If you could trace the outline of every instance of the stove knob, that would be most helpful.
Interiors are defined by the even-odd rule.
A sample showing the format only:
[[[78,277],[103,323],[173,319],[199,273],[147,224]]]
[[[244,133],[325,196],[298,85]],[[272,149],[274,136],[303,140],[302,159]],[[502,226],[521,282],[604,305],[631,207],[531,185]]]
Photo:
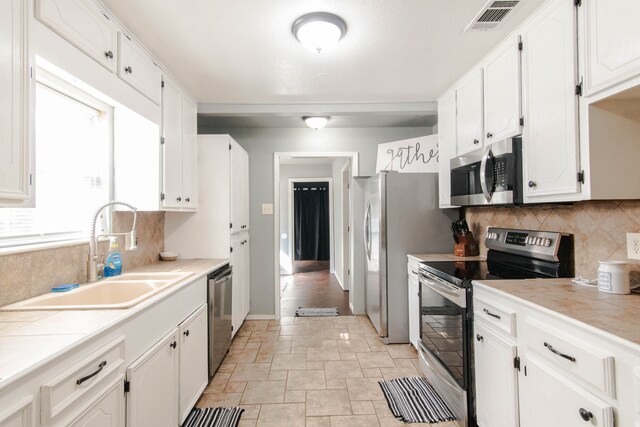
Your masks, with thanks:
[[[530,245],[533,245],[535,241],[535,238],[534,238],[530,236],[528,236],[526,240],[526,243]]]
[[[544,246],[546,247],[550,247],[552,242],[551,239],[545,238],[544,241]]]
[[[542,246],[543,244],[543,238],[539,237],[537,238],[536,239],[536,245],[538,246]]]

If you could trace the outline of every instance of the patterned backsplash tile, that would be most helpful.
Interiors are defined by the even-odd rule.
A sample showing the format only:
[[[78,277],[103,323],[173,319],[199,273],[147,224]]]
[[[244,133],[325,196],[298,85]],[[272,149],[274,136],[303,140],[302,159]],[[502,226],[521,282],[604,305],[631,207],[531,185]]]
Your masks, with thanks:
[[[640,232],[640,199],[629,201],[597,201],[581,202],[570,205],[548,205],[529,207],[494,208],[490,207],[468,208],[466,212],[466,218],[472,231],[479,237],[481,253],[485,255],[484,237],[488,226],[564,232],[574,234],[575,268],[575,275],[591,279],[597,278],[598,260],[627,260],[626,251],[626,232]],[[640,264],[629,261],[634,283],[640,274]]]

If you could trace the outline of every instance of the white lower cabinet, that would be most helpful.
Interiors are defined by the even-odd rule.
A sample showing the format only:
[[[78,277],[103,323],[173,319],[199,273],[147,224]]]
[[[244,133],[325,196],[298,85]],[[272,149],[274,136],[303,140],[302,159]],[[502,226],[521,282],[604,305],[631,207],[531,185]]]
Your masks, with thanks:
[[[232,235],[231,242],[231,265],[233,269],[232,290],[232,317],[233,335],[235,335],[241,326],[249,312],[250,306],[250,242],[248,233],[240,233]]]
[[[208,350],[207,343],[208,337],[207,308],[206,304],[202,306],[179,326],[179,406],[179,417],[180,425],[184,421],[195,404],[208,382]]]
[[[33,414],[33,397],[29,397],[24,399],[13,407],[0,409],[0,426],[5,427],[34,427]]]
[[[127,394],[127,423],[128,427],[165,426],[174,427],[178,425],[178,330],[174,329],[132,364],[127,370],[127,379],[129,386],[129,390]]]
[[[420,308],[420,288],[417,268],[417,263],[412,265],[411,261],[408,265],[408,305],[409,327],[409,338],[411,344],[418,348],[418,343],[420,339],[420,325],[421,319]]]
[[[124,386],[124,376],[120,375],[119,377],[100,392],[98,398],[76,419],[69,424],[69,427],[125,427],[125,411]]]
[[[489,328],[475,322],[475,328],[474,340],[476,415],[478,427],[515,427],[519,425],[518,406],[518,371],[514,365],[517,355],[517,346],[491,332]]]
[[[524,390],[522,402],[523,414],[523,426],[528,427],[550,426],[575,427],[589,426],[614,427],[614,411],[613,407],[590,393],[549,366],[533,354],[527,357],[527,375],[523,385]]]

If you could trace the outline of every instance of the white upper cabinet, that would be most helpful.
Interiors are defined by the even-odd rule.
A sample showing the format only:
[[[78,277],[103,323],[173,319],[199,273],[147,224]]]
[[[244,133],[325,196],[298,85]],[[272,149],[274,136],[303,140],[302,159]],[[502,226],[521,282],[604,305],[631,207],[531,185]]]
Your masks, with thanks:
[[[197,144],[197,103],[186,94],[183,93],[182,108],[182,190],[182,209],[195,210],[198,204],[198,197]]]
[[[520,117],[521,119],[520,63],[519,39],[515,37],[504,42],[498,50],[491,54],[484,67],[484,140],[486,144],[521,134]]]
[[[586,96],[633,77],[640,76],[640,0],[583,0],[584,15],[586,28],[585,40],[586,60]]]
[[[30,137],[29,102],[31,80],[28,73],[27,18],[28,0],[3,0],[0,4],[0,57],[0,207],[13,206],[33,206],[32,191],[30,178],[32,149]]]
[[[126,34],[119,32],[118,76],[156,104],[160,105],[162,97],[162,74],[159,68],[148,54]]]
[[[117,68],[117,57],[118,29],[108,16],[99,9],[95,3],[84,0],[36,0],[36,17],[54,31],[108,69],[115,73]]]
[[[531,22],[524,28],[522,34],[524,47],[522,54],[524,111],[525,123],[523,134],[524,192],[524,201],[535,203],[558,200],[558,197],[575,194],[581,190],[577,177],[578,169],[578,98],[575,93],[577,68],[577,58],[575,38],[576,30],[575,6],[570,2],[554,0]]]
[[[231,232],[234,233],[249,230],[248,194],[249,190],[248,165],[248,154],[238,143],[231,139],[230,145],[231,171]]]
[[[457,155],[461,155],[478,148],[482,147],[483,135],[483,70],[479,67],[471,72],[463,82],[457,87],[456,94],[457,102],[456,137]]]
[[[452,91],[438,100],[438,141],[439,153],[438,157],[439,175],[439,207],[444,208],[451,207],[451,188],[450,161],[456,154],[456,100],[455,91]]]
[[[182,204],[182,117],[183,112],[182,107],[182,92],[178,84],[169,77],[165,76],[162,97],[163,172],[163,208],[180,208]]]

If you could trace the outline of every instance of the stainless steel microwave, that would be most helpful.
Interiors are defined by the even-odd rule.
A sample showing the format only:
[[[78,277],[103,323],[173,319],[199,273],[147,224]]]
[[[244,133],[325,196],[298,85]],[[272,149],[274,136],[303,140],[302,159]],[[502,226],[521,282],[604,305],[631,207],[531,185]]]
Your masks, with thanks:
[[[504,205],[522,204],[522,141],[520,137],[515,137],[493,143],[485,147],[451,159],[450,163],[451,185],[451,204],[461,206]]]

